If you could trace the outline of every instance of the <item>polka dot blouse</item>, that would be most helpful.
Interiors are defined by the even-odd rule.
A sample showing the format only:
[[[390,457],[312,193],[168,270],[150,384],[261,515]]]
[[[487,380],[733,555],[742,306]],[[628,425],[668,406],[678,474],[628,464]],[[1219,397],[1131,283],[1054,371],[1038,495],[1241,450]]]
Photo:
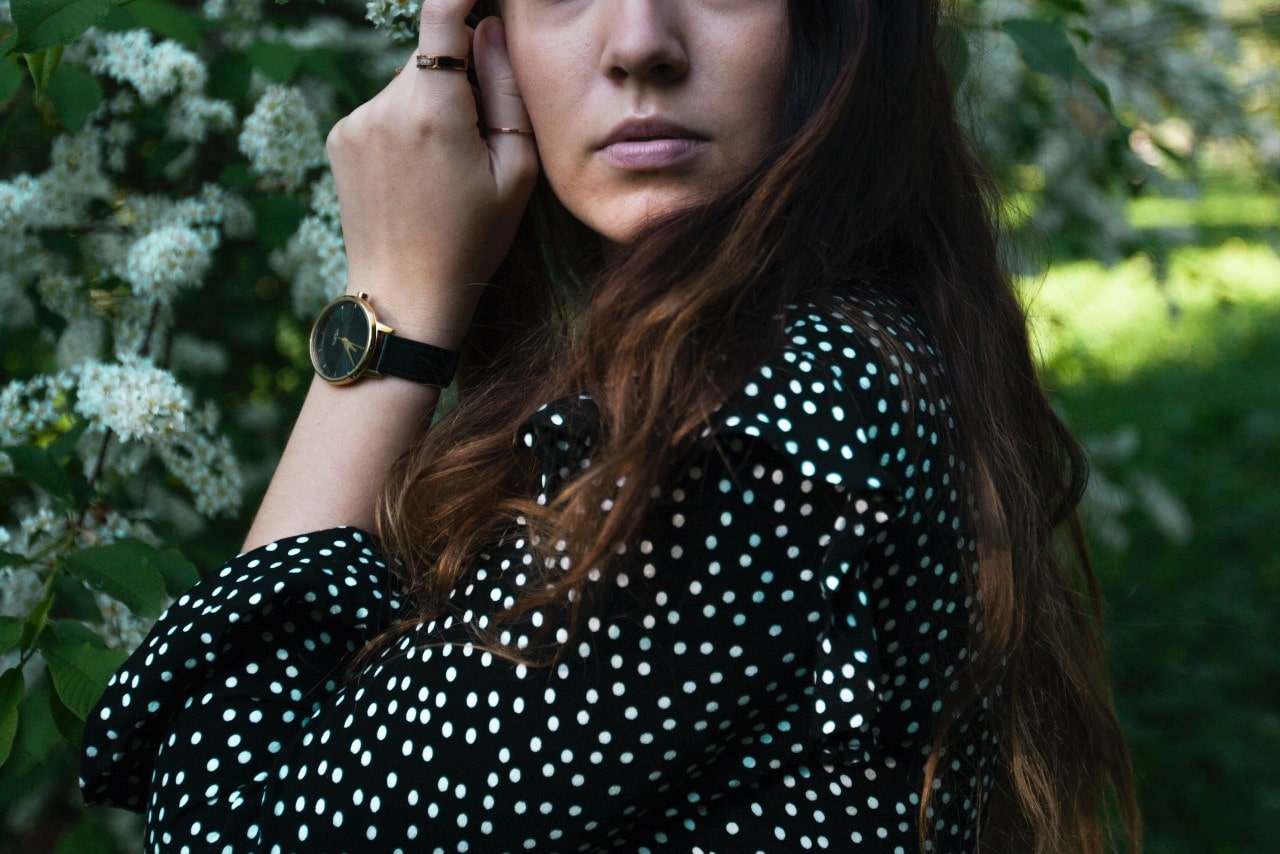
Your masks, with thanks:
[[[865,299],[838,310],[805,306],[793,311],[785,349],[766,360],[715,416],[698,445],[662,491],[561,661],[551,668],[519,666],[476,647],[472,630],[510,603],[533,559],[520,535],[493,545],[452,593],[447,612],[415,625],[349,672],[352,656],[407,608],[399,583],[368,533],[347,528],[296,535],[239,556],[178,599],[114,678],[85,728],[82,787],[87,801],[145,811],[147,851],[472,851],[919,851],[918,806],[934,721],[961,678],[968,649],[975,548],[965,501],[958,493],[959,462],[947,451],[948,403],[933,392],[938,368],[923,336],[889,303]],[[980,711],[957,725],[940,764],[928,850],[973,851],[996,748]],[[595,438],[592,401],[580,396],[549,404],[525,422],[518,445],[541,465],[544,499],[588,463]],[[504,642],[520,647],[552,616],[536,612],[502,630]],[[874,332],[857,332],[846,319],[856,311]],[[896,336],[907,360],[883,344]]]

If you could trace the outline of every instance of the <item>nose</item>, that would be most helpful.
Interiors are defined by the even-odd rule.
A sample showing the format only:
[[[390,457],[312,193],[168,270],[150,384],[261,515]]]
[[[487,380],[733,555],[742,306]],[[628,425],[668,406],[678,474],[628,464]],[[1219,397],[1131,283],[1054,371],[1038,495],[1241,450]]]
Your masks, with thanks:
[[[602,72],[616,82],[628,81],[667,84],[678,81],[688,73],[689,57],[680,16],[680,0],[611,0],[608,4],[606,40],[601,56]]]

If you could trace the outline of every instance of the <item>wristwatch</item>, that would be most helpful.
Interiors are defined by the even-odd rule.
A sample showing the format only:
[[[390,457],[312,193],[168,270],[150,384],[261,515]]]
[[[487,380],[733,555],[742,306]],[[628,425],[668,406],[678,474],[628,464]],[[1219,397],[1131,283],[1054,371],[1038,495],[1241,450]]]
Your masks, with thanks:
[[[313,324],[310,339],[310,356],[315,371],[323,379],[335,385],[345,385],[367,376],[391,375],[426,385],[444,387],[451,383],[458,361],[458,353],[395,335],[393,329],[379,322],[366,293],[338,297],[324,307]]]

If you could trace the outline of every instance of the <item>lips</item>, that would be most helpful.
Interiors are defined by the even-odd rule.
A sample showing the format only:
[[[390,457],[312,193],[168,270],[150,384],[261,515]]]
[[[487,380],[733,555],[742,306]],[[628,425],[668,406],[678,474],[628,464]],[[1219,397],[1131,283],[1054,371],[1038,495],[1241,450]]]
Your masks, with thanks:
[[[616,126],[597,148],[602,149],[619,143],[642,142],[666,139],[679,139],[705,141],[705,137],[675,122],[659,117],[638,117],[625,120]]]
[[[678,123],[659,117],[640,117],[625,120],[615,127],[596,149],[603,159],[615,167],[626,171],[644,171],[671,168],[695,155],[709,143],[705,137]]]

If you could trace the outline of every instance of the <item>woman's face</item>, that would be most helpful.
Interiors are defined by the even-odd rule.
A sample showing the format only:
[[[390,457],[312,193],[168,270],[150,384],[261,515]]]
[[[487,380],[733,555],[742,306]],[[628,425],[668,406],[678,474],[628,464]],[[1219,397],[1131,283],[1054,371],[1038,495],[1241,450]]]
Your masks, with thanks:
[[[502,5],[510,56],[535,133],[542,166],[554,192],[571,213],[609,241],[625,243],[652,217],[703,200],[755,166],[773,139],[781,111],[789,60],[786,0],[506,0]]]

